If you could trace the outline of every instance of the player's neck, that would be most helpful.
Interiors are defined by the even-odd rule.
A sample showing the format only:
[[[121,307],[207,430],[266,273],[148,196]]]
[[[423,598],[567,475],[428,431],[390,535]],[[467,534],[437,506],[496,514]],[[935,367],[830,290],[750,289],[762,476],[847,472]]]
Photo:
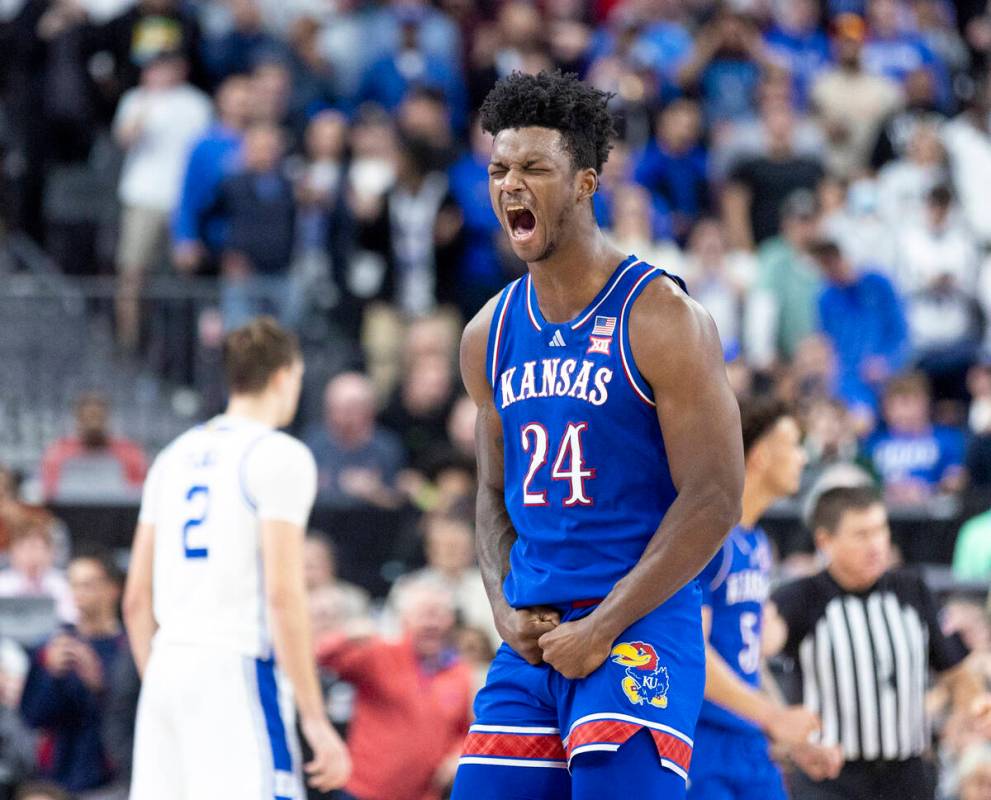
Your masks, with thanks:
[[[225,411],[225,415],[251,420],[273,428],[281,427],[281,412],[275,398],[267,394],[257,395],[236,395],[231,398]]]
[[[561,323],[572,319],[588,306],[624,258],[624,254],[611,245],[597,226],[590,235],[583,236],[577,235],[562,243],[551,257],[528,265],[540,310],[546,320],[551,323]]]
[[[780,499],[777,494],[767,489],[759,479],[746,475],[741,502],[741,512],[740,525],[751,530],[759,521],[770,506]]]

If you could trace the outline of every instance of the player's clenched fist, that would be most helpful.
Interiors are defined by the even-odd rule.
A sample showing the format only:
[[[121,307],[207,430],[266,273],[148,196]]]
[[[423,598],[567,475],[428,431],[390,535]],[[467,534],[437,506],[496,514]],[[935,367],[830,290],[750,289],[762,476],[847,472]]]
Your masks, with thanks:
[[[584,678],[600,666],[609,656],[613,643],[611,638],[604,638],[590,616],[579,620],[564,623],[542,636],[539,641],[544,660],[565,677],[569,679]]]
[[[496,616],[496,624],[499,634],[510,647],[530,664],[537,665],[543,663],[544,659],[538,642],[542,636],[560,625],[560,613],[555,608],[540,606],[523,609],[514,609],[507,607],[505,611]]]
[[[345,745],[340,737],[325,718],[302,719],[301,729],[314,754],[312,760],[303,767],[308,776],[308,784],[321,791],[325,792],[342,787],[347,781],[351,772],[351,760]]]

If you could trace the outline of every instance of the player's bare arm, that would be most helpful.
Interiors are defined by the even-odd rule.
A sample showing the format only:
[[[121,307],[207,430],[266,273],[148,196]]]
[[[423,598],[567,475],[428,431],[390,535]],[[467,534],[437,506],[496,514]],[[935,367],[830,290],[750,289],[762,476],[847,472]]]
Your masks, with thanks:
[[[792,745],[806,742],[810,734],[819,729],[820,724],[816,715],[802,706],[783,706],[767,694],[747,684],[736,675],[716,649],[709,644],[712,616],[712,609],[703,605],[702,616],[704,634],[706,638],[706,669],[705,698],[755,723],[777,743],[784,745]]]
[[[136,530],[132,548],[123,602],[123,615],[129,643],[139,675],[143,676],[151,651],[151,645],[157,626],[153,611],[153,587],[154,525],[147,523],[139,523]]]
[[[302,580],[304,531],[301,526],[288,522],[265,519],[261,521],[261,546],[267,604],[272,626],[273,642],[278,663],[292,685],[302,731],[314,753],[313,760],[304,766],[311,785],[323,792],[343,786],[350,774],[350,760],[344,744],[327,719],[315,667],[304,584]]]
[[[672,476],[678,495],[634,568],[620,581],[592,614],[580,620],[563,624],[540,639],[544,660],[568,678],[582,678],[604,663],[616,638],[634,622],[648,614],[696,576],[711,559],[739,517],[744,472],[739,407],[727,382],[722,352],[715,326],[708,314],[668,280],[653,280],[632,308],[630,320],[630,342],[636,364],[653,391]]]
[[[509,606],[503,591],[503,583],[509,570],[509,554],[517,536],[506,508],[504,496],[503,437],[501,422],[493,401],[492,390],[485,373],[487,339],[496,303],[494,299],[488,303],[466,327],[463,335],[460,356],[462,377],[469,394],[478,407],[475,434],[478,470],[478,489],[476,511],[476,542],[478,563],[498,631],[502,637],[515,651],[532,664],[542,663],[542,656],[537,641],[560,622],[560,614],[556,609],[541,607],[517,610]]]

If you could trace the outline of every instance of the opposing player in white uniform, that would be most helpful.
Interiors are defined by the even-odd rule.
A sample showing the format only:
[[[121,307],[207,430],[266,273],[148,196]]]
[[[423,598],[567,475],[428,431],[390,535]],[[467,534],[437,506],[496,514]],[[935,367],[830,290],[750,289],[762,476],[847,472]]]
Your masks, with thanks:
[[[300,800],[304,797],[297,752],[292,697],[299,712],[301,729],[315,755],[306,768],[311,784],[324,791],[344,784],[351,766],[345,747],[326,719],[315,669],[304,590],[302,553],[305,527],[316,492],[316,471],[312,456],[300,442],[276,430],[294,418],[304,369],[295,338],[270,319],[260,318],[226,337],[224,359],[231,397],[226,413],[181,435],[157,457],[146,482],[125,597],[125,620],[143,685],[138,710],[131,800]]]

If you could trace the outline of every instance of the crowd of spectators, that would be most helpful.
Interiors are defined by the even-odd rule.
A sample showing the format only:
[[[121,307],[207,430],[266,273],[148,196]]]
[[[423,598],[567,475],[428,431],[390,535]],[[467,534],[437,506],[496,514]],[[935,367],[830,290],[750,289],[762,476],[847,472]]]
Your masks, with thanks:
[[[331,713],[361,741],[389,733],[407,741],[390,764],[356,764],[354,794],[374,799],[382,781],[407,781],[411,799],[442,795],[469,698],[498,642],[472,555],[473,407],[460,390],[456,365],[459,328],[497,289],[522,272],[490,208],[486,168],[491,139],[476,122],[479,104],[498,78],[517,70],[565,69],[612,93],[618,133],[594,205],[599,222],[620,247],[682,276],[717,323],[733,388],[740,394],[772,390],[796,406],[809,455],[803,495],[839,467],[864,469],[879,483],[893,511],[973,515],[960,532],[953,570],[959,581],[986,582],[991,573],[991,213],[991,6],[978,0],[481,0],[5,0],[0,8],[0,237],[19,231],[38,242],[68,276],[114,275],[114,304],[92,308],[111,319],[121,357],[145,360],[163,307],[188,330],[165,349],[193,350],[197,366],[178,372],[201,396],[201,417],[221,406],[211,365],[221,331],[267,312],[300,333],[311,369],[294,432],[311,448],[319,468],[319,504],[341,510],[421,511],[406,575],[392,574],[389,597],[375,598],[339,577],[333,538],[314,531],[307,544],[307,581]],[[127,779],[128,725],[138,682],[112,613],[119,588],[117,573],[102,555],[68,557],[72,536],[42,504],[135,498],[147,469],[139,430],[116,434],[107,398],[96,391],[78,399],[74,434],[54,442],[22,483],[0,468],[0,603],[51,597],[50,621],[59,633],[27,652],[0,639],[0,785],[37,774],[56,783],[22,786],[18,798],[113,797]],[[954,742],[951,730],[943,737],[944,797],[971,800],[991,798],[991,753],[985,743]],[[117,185],[113,220],[84,225],[57,212],[80,169]],[[151,280],[167,278],[177,289],[208,283],[217,301],[192,313],[143,293]],[[974,657],[991,664],[991,634],[978,606],[948,606],[947,621],[972,631]],[[405,677],[382,662],[430,677],[434,695],[403,693]]]

